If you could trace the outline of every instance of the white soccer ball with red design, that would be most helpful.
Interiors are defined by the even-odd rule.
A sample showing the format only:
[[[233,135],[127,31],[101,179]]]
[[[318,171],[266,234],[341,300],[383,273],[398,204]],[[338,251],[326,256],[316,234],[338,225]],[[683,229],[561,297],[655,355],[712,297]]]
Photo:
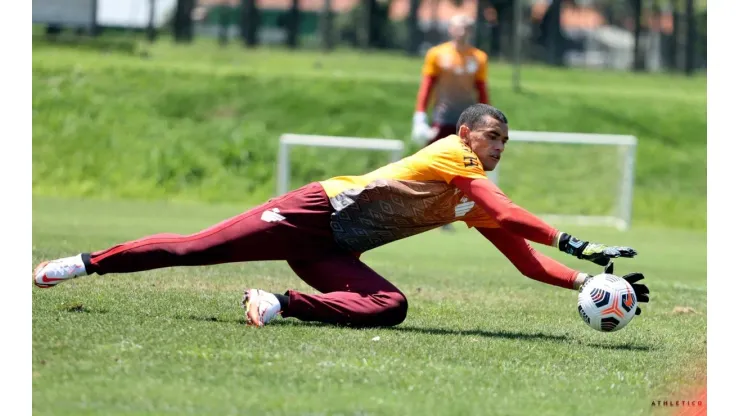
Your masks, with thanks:
[[[637,309],[637,300],[635,292],[629,283],[621,277],[615,275],[603,273],[595,276],[587,281],[581,288],[578,298],[578,311],[581,317],[587,325],[596,330],[604,332],[614,332],[626,326],[633,318]]]

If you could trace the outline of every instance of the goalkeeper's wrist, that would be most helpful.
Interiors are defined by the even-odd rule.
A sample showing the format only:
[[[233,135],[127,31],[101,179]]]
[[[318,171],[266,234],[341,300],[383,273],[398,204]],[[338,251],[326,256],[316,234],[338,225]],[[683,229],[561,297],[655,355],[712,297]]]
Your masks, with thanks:
[[[557,247],[561,251],[579,258],[588,244],[588,241],[581,241],[567,233],[561,232],[557,234],[556,241],[553,241],[553,245]]]
[[[422,111],[416,111],[414,114],[413,119],[413,123],[416,124],[427,124],[427,116],[426,112]]]
[[[551,244],[551,246],[558,248],[560,247],[560,241],[561,237],[566,233],[561,232],[557,232],[555,235]]]
[[[579,272],[574,280],[573,285],[573,289],[577,291],[580,290],[583,285],[588,279],[592,277],[592,276],[587,273]]]

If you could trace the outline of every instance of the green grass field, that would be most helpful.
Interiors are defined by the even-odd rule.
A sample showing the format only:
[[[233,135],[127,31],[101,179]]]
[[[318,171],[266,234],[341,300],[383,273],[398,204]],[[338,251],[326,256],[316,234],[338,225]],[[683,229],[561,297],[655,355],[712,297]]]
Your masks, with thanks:
[[[38,414],[71,415],[96,414],[399,415],[403,414],[608,415],[671,414],[672,409],[655,409],[652,400],[687,400],[706,383],[707,342],[706,167],[706,79],[528,67],[523,70],[525,93],[510,90],[511,67],[493,61],[490,75],[492,100],[506,112],[514,129],[635,134],[639,140],[633,227],[630,231],[562,226],[581,238],[636,247],[639,258],[617,261],[617,273],[644,271],[651,290],[651,301],[627,328],[609,335],[587,328],[576,311],[576,293],[526,279],[476,232],[458,227],[455,234],[434,231],[369,252],[362,259],[403,290],[410,301],[408,320],[393,329],[352,329],[282,320],[260,330],[245,327],[239,300],[247,285],[280,292],[290,288],[313,292],[282,261],[159,270],[139,274],[81,278],[49,290],[33,289],[33,411]],[[209,42],[181,48],[162,41],[148,48],[148,58],[34,44],[33,66],[33,262],[98,249],[156,232],[192,233],[244,210],[273,195],[277,136],[289,132],[408,139],[421,60],[383,54],[342,51],[332,54],[215,48]],[[614,153],[510,146],[502,164],[502,187],[519,203],[536,211],[558,207],[562,213],[600,214],[610,208]],[[334,175],[362,173],[387,161],[385,155],[308,149],[293,157],[293,186]],[[592,273],[599,268],[546,247],[537,247],[563,263]],[[693,313],[676,313],[675,307],[693,307]]]
[[[363,259],[405,291],[410,303],[408,319],[397,328],[360,330],[309,324],[287,318],[260,330],[245,327],[239,300],[246,285],[278,291],[294,288],[312,292],[282,261],[162,270],[138,274],[83,278],[52,289],[33,291],[33,406],[35,414],[344,414],[398,415],[403,414],[584,414],[598,408],[603,415],[650,414],[652,399],[691,399],[671,393],[706,383],[706,238],[704,232],[638,230],[627,233],[591,229],[575,230],[581,236],[637,247],[639,258],[617,262],[617,272],[644,271],[653,294],[642,315],[618,333],[602,334],[587,327],[576,313],[576,292],[555,288],[524,278],[477,233],[459,228],[456,234],[432,232],[371,251]],[[155,232],[191,233],[243,210],[238,206],[154,203],[93,202],[35,198],[33,216],[34,261],[97,249]],[[545,252],[573,266],[596,273],[597,267],[544,248]],[[693,307],[697,314],[673,314],[675,306]]]

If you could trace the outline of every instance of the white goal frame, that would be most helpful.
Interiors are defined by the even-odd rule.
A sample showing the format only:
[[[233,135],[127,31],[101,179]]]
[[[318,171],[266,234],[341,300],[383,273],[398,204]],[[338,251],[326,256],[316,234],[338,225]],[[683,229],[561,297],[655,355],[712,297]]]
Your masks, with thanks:
[[[627,230],[631,226],[637,142],[637,137],[630,135],[596,134],[557,132],[515,131],[511,130],[508,138],[513,141],[578,145],[602,145],[617,146],[621,149],[622,164],[620,186],[616,189],[618,204],[613,215],[601,216],[567,215],[541,213],[537,215],[548,221],[586,226],[601,226],[614,227],[620,230]],[[287,133],[280,136],[277,163],[277,195],[281,195],[289,191],[290,175],[290,148],[294,146],[308,146],[385,151],[390,153],[390,162],[402,159],[405,146],[404,141],[387,139],[295,134]],[[498,183],[499,171],[495,170],[487,175],[492,182]]]

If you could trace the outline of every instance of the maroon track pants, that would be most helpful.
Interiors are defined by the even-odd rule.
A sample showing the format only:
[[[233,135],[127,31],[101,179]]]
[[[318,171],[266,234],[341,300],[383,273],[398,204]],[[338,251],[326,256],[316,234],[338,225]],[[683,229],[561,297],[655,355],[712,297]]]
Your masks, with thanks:
[[[108,249],[90,254],[88,272],[100,274],[136,272],[175,266],[197,266],[249,261],[286,260],[298,277],[323,294],[311,295],[289,290],[290,305],[281,313],[285,317],[294,317],[301,320],[361,326],[392,326],[401,323],[406,318],[407,300],[401,291],[361,261],[356,254],[342,250],[334,242],[329,223],[332,210],[328,198],[320,184],[312,183],[192,235],[158,234],[114,246]]]

